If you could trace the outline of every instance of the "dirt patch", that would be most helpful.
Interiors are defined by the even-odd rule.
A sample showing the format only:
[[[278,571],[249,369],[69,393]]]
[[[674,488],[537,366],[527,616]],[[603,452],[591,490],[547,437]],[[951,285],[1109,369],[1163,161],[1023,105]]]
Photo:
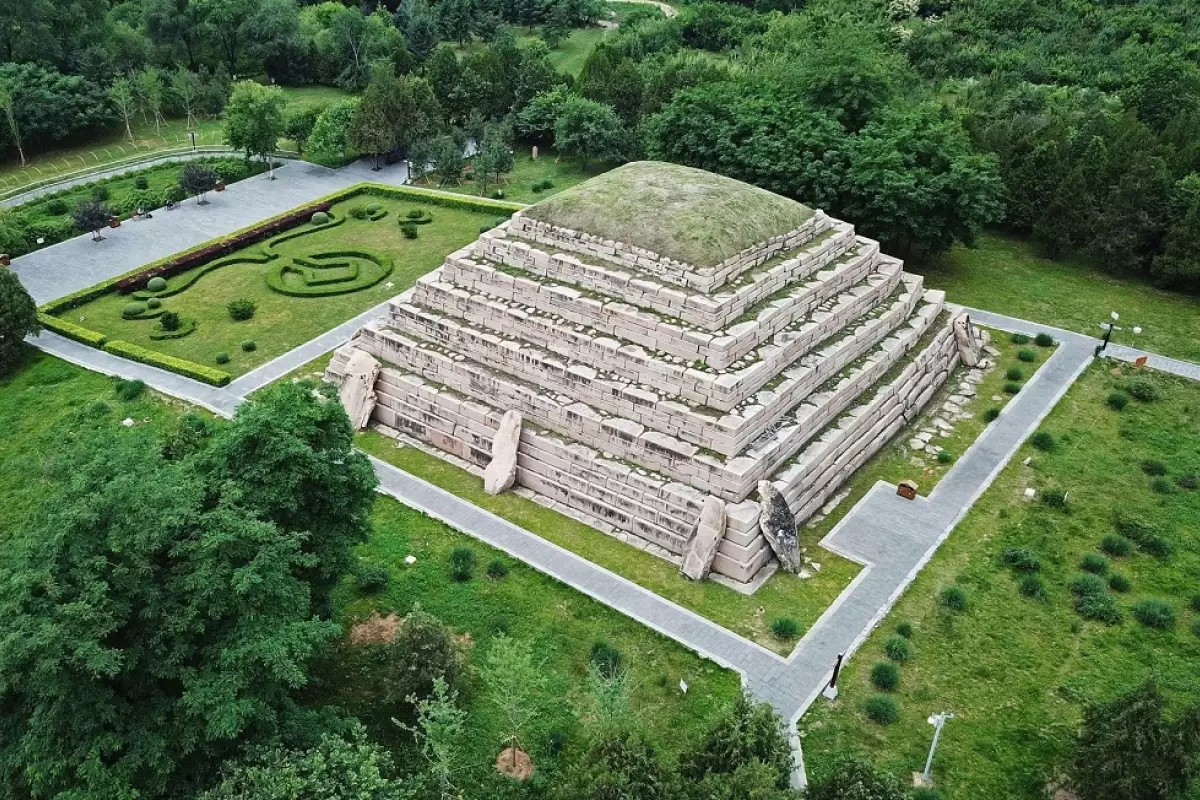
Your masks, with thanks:
[[[522,749],[515,747],[507,747],[499,754],[495,766],[496,770],[502,774],[519,781],[525,781],[533,774],[534,766],[529,756]]]
[[[349,641],[354,645],[388,643],[394,641],[402,621],[394,612],[382,617],[378,612],[373,612],[370,617],[352,626],[349,635]]]

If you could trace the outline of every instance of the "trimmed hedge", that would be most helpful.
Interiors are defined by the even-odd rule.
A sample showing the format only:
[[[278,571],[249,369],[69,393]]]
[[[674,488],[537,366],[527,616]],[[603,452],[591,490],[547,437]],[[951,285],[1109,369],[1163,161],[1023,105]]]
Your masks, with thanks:
[[[342,195],[334,195],[338,201],[363,194],[419,201],[450,208],[488,213],[500,212],[508,216],[525,208],[525,204],[444,193],[413,187],[399,187],[376,184],[365,183],[351,187]]]
[[[229,373],[182,359],[173,357],[120,340],[113,340],[105,343],[102,350],[139,363],[168,370],[208,384],[220,387],[227,385],[233,378]]]
[[[150,340],[168,340],[184,338],[194,332],[198,326],[197,320],[193,318],[187,318],[182,320],[179,328],[171,331],[156,329],[149,334]]]
[[[107,340],[107,336],[67,321],[56,318],[45,312],[39,311],[38,316],[39,321],[44,328],[89,346],[99,348],[103,346]]]
[[[284,295],[300,297],[333,296],[355,292],[373,286],[388,277],[394,269],[393,259],[386,254],[354,250],[339,250],[312,254],[308,258],[358,258],[373,262],[380,267],[380,274],[373,278],[362,278],[358,276],[351,280],[334,283],[324,283],[313,286],[299,287],[288,287],[283,282],[283,274],[291,265],[282,263],[274,267],[268,272],[267,281],[271,290]]]

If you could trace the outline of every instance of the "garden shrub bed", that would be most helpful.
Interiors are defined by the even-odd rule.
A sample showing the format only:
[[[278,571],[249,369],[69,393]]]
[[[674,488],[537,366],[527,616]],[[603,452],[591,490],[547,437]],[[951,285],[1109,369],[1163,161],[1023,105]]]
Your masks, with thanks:
[[[227,385],[233,377],[227,372],[170,356],[120,340],[109,340],[103,346],[103,350],[139,363],[168,370],[205,383],[220,387]]]
[[[103,346],[108,339],[105,335],[88,329],[70,322],[56,318],[45,312],[38,312],[38,320],[44,328],[84,344],[98,348]]]

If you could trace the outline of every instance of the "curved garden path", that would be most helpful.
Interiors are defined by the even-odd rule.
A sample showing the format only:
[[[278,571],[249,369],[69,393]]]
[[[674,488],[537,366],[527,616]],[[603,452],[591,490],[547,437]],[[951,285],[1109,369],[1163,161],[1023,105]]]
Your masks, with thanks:
[[[1058,338],[1060,347],[954,465],[930,495],[911,502],[898,499],[890,485],[878,483],[821,542],[823,546],[865,566],[785,659],[694,613],[423,480],[373,458],[381,491],[503,551],[738,673],[752,693],[771,704],[792,724],[819,696],[839,652],[850,656],[884,617],[963,516],[1092,359],[1097,339],[992,313],[971,310],[976,321],[1001,329],[1031,333],[1048,330]],[[42,303],[222,233],[239,228],[363,179],[404,182],[401,173],[371,173],[364,164],[336,171],[293,163],[272,183],[261,175],[235,185],[205,208],[189,204],[177,212],[158,214],[128,237],[119,229],[103,247],[91,243],[86,235],[16,260],[13,266]],[[249,394],[346,341],[362,323],[381,313],[376,307],[219,389],[154,367],[134,363],[46,331],[28,341],[36,347],[91,370],[143,381],[160,391],[229,417]],[[1200,366],[1114,345],[1108,354],[1126,360],[1148,354],[1152,367],[1200,379]],[[802,763],[794,778],[799,786],[805,778]]]

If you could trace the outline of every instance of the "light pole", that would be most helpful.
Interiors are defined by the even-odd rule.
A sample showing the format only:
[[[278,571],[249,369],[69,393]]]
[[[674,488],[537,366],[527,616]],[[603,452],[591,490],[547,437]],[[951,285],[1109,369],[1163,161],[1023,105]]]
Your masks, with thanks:
[[[194,129],[189,129],[188,132],[190,136],[191,140],[192,150],[194,154],[197,148],[196,141],[196,133]]]
[[[1105,334],[1103,339],[1094,351],[1094,355],[1098,357],[1105,351],[1111,339],[1113,332],[1118,329],[1115,323],[1119,320],[1119,313],[1114,310],[1111,314],[1111,321],[1107,323],[1101,323],[1101,326],[1105,328]]]
[[[925,766],[920,778],[921,785],[927,787],[932,785],[931,773],[932,763],[942,729],[946,721],[954,718],[955,714],[947,712],[940,712],[942,713],[932,715],[928,718],[927,722],[935,727],[935,731]]]
[[[832,701],[837,699],[838,693],[837,682],[845,654],[840,652],[836,658],[831,677],[829,682],[822,691],[823,696]]]

